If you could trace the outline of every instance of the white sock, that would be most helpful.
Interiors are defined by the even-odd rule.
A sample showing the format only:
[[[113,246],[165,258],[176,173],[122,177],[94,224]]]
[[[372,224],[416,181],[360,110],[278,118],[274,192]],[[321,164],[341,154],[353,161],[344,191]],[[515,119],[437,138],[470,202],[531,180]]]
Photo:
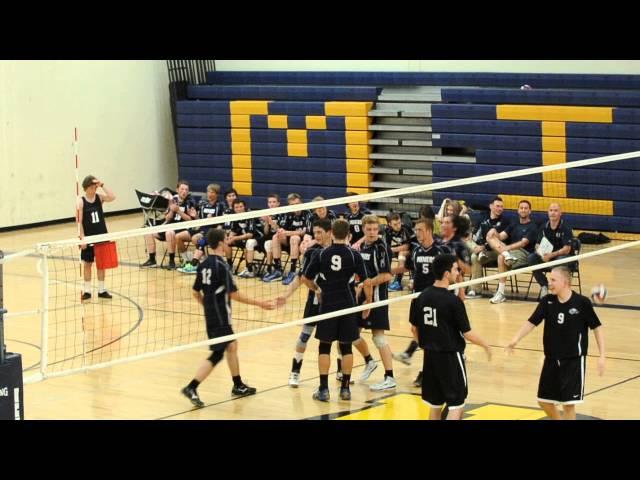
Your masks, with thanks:
[[[498,292],[504,294],[505,290],[505,283],[499,283],[498,288]]]
[[[84,284],[84,292],[87,293],[91,293],[91,281],[85,281]]]
[[[304,353],[296,352],[295,353],[294,357],[296,361],[297,362],[301,362],[299,361],[303,360]]]
[[[105,282],[103,281],[99,281],[99,293],[102,293],[106,291],[105,288]]]

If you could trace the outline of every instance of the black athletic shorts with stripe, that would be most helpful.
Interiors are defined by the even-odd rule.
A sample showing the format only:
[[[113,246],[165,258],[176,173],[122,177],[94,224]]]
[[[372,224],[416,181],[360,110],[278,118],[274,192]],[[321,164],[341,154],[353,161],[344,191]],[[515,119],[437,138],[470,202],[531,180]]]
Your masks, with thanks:
[[[425,351],[423,363],[422,398],[431,407],[442,407],[445,403],[450,410],[463,407],[468,393],[466,368],[464,360],[464,355],[458,352],[447,352]]]
[[[566,404],[575,404],[583,402],[584,392],[584,385],[586,366],[585,356],[558,360],[556,359],[545,358],[540,378],[538,390],[538,400],[545,403]]]

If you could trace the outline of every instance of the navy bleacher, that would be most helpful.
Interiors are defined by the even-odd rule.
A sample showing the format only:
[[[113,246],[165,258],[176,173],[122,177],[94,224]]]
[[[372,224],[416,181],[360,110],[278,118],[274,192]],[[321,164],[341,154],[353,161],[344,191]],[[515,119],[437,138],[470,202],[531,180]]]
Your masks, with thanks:
[[[239,84],[258,85],[370,85],[378,86],[411,85],[462,86],[505,87],[517,88],[524,84],[533,85],[537,88],[615,89],[640,89],[640,79],[637,75],[575,74],[504,73],[468,72],[324,72],[251,72],[234,71],[221,72],[207,72],[207,83],[218,85],[235,85]]]
[[[264,208],[269,192],[285,195],[296,190],[308,200],[317,195],[329,197],[342,196],[351,189],[363,194],[371,189],[369,138],[384,128],[368,130],[374,114],[368,113],[386,86],[438,86],[442,97],[419,111],[430,112],[430,133],[425,132],[425,141],[443,159],[424,166],[433,171],[432,182],[453,180],[640,150],[640,75],[625,75],[417,72],[207,72],[207,85],[189,85],[188,100],[177,101],[176,116],[179,173],[191,181],[193,191],[203,191],[211,181],[237,187],[252,208]],[[537,215],[546,216],[541,205],[552,198],[567,198],[567,216],[576,228],[640,233],[640,157],[576,169],[568,169],[561,174],[540,174],[451,188],[434,192],[434,203],[438,205],[445,195],[483,204],[496,194],[537,197]],[[446,162],[446,156],[463,155],[470,159],[467,163]],[[398,144],[406,154],[423,147]],[[392,150],[376,146],[382,154]],[[343,101],[345,109],[334,109]],[[526,83],[533,88],[520,89]]]

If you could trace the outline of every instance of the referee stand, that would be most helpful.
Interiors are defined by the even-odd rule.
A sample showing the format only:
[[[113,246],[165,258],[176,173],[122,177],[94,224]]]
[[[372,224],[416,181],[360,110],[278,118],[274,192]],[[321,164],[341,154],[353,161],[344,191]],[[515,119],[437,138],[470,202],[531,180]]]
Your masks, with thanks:
[[[0,250],[0,420],[23,420],[24,416],[22,363],[20,354],[16,353],[7,352],[4,340],[4,316],[8,311],[4,308],[3,295],[3,265],[2,261],[4,254]]]

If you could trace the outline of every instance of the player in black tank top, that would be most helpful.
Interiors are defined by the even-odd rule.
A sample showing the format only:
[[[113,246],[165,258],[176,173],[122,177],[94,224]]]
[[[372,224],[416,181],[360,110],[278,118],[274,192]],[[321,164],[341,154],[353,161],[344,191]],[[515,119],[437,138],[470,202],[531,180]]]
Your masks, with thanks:
[[[85,194],[78,199],[77,207],[78,213],[78,222],[80,229],[80,238],[107,233],[107,229],[102,204],[106,202],[114,201],[116,197],[112,191],[93,175],[89,175],[83,179],[82,186]],[[83,261],[84,285],[82,297],[83,301],[91,298],[91,268],[95,258],[93,244],[83,244],[81,247],[81,258]],[[113,298],[105,288],[104,282],[105,278],[105,270],[98,270],[99,290],[98,297],[108,299]],[[98,194],[97,191],[98,187],[102,189],[104,193]]]

